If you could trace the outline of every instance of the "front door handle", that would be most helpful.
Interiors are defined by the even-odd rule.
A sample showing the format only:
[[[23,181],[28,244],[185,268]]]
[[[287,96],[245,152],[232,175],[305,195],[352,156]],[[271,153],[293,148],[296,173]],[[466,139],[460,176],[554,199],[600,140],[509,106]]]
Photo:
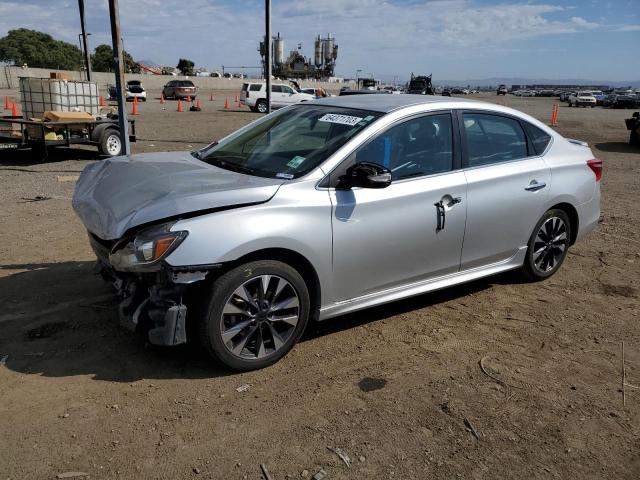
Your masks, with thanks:
[[[446,217],[445,216],[445,207],[442,200],[441,200],[433,205],[436,207],[437,211],[437,221],[436,232],[438,232],[444,229]]]
[[[534,192],[546,187],[546,183],[544,182],[539,182],[535,179],[530,182],[530,183],[526,188],[525,186],[525,190],[528,191]]]

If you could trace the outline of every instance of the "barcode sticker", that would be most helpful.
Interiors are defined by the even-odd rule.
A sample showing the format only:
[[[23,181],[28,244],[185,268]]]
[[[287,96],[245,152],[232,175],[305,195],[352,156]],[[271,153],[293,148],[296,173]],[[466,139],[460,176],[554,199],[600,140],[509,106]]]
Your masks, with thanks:
[[[338,114],[326,114],[318,120],[324,122],[342,124],[346,125],[353,126],[359,123],[362,119],[362,117],[358,117],[346,115]]]

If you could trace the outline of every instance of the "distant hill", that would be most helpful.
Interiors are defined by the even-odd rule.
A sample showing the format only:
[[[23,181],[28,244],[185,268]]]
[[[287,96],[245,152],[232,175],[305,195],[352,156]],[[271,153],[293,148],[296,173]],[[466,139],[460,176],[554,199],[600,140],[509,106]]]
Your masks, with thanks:
[[[610,81],[612,80],[592,80],[576,78],[553,79],[543,78],[511,77],[497,77],[478,79],[466,79],[460,80],[444,79],[438,78],[436,71],[433,76],[433,83],[437,86],[496,86],[502,84],[509,85],[526,85],[539,84],[562,85],[607,85],[613,87],[623,87],[640,88],[640,80]],[[403,76],[385,75],[379,75],[378,79],[383,81],[392,82],[394,78],[401,83],[409,80]]]

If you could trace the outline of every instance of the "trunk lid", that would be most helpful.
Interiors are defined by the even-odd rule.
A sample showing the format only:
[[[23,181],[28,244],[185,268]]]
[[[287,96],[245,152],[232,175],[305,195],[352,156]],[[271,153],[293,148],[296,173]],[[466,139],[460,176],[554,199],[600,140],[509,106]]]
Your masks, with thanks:
[[[205,163],[195,158],[188,152],[164,152],[141,154],[129,157],[117,157],[92,164],[85,168],[77,183],[72,202],[74,210],[89,231],[104,240],[116,240],[133,227],[185,214],[209,211],[214,209],[266,202],[276,193],[283,180],[246,175],[219,168]]]

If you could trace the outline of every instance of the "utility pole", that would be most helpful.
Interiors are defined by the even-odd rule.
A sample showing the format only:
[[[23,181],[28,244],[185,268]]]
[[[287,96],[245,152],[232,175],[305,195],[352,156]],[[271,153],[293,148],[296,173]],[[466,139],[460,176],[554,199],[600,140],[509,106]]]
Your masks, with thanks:
[[[266,86],[267,114],[271,113],[271,85],[272,63],[271,31],[271,0],[265,0],[265,70]]]
[[[80,17],[81,25],[82,38],[83,42],[85,68],[87,81],[91,81],[92,72],[91,68],[90,57],[88,46],[87,36],[85,25],[85,21],[84,0],[78,0]]]
[[[124,61],[119,19],[118,0],[109,0],[109,9],[114,59],[114,66],[118,107],[118,121],[122,145],[122,155],[127,155],[131,154],[130,147],[127,116],[126,103],[123,90],[124,80]]]

